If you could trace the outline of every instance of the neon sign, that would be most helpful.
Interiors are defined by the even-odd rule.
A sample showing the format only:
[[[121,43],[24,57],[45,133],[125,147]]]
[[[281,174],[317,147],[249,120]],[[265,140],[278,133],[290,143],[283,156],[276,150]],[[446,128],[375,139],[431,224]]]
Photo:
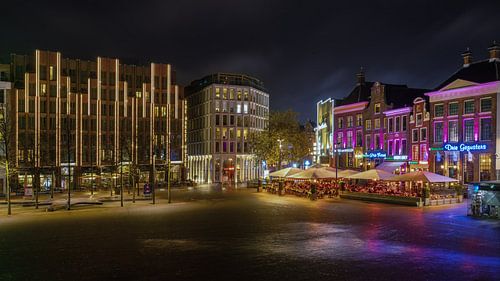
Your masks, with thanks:
[[[352,148],[346,148],[342,149],[334,149],[334,152],[343,153],[355,152],[354,151],[354,149]]]
[[[368,158],[372,159],[379,158],[385,158],[387,157],[387,153],[384,151],[370,151],[372,152],[368,152],[364,154],[363,153],[363,158]]]
[[[458,151],[462,152],[466,151],[470,152],[471,151],[480,151],[487,150],[487,145],[485,144],[467,144],[461,143],[459,144],[446,144],[443,146],[443,150],[446,151]]]

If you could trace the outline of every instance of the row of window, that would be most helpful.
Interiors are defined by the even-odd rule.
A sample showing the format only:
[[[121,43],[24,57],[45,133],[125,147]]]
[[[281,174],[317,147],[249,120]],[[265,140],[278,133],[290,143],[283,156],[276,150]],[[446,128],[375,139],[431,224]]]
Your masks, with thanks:
[[[395,117],[383,118],[387,123],[385,127],[387,127],[389,133],[402,131],[403,132],[407,130],[407,116],[399,116]],[[374,125],[373,129],[380,129],[381,125],[381,118],[376,119],[372,120],[365,120],[365,130],[372,130],[372,121]],[[347,116],[346,118],[347,122],[346,127],[349,128],[353,127],[353,116]],[[362,114],[356,114],[356,126],[362,126]],[[337,119],[338,125],[338,129],[344,128],[344,123],[342,122],[345,120],[341,117]],[[421,118],[421,113],[420,116]]]
[[[463,101],[462,114],[472,114],[476,112],[476,101],[472,99],[470,100]],[[491,112],[492,108],[492,101],[491,97],[490,97],[480,99],[479,108],[479,112]],[[459,102],[449,102],[447,109],[447,116],[457,116],[459,113]],[[443,117],[445,114],[445,104],[434,104],[434,117]]]
[[[188,155],[199,155],[215,153],[251,153],[250,146],[248,142],[221,141],[220,141],[215,141],[213,149],[210,142],[192,144],[188,145]]]
[[[479,130],[475,130],[476,127],[474,119],[469,119],[463,120],[463,141],[467,142],[478,141],[476,140],[487,141],[492,140],[492,132],[493,126],[491,118],[481,118],[479,121]],[[434,122],[434,142],[438,143],[447,142],[459,142],[459,124],[458,120],[447,121],[447,135],[445,132],[445,122]],[[447,139],[444,139],[446,135]]]

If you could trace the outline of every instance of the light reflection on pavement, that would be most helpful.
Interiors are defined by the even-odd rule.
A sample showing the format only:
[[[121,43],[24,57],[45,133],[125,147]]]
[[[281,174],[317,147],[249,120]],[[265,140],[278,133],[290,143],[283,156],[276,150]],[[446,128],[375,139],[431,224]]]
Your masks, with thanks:
[[[114,203],[99,207],[49,213],[25,213],[8,218],[0,215],[0,280],[113,280],[227,280],[231,279],[254,280],[493,280],[500,275],[500,222],[465,217],[465,205],[422,209],[354,201],[329,199],[314,202],[290,196],[281,197],[265,193],[256,193],[251,190],[205,188],[174,192],[174,204],[167,205],[161,193],[158,205],[153,206],[148,203],[126,204],[126,208],[120,208]]]

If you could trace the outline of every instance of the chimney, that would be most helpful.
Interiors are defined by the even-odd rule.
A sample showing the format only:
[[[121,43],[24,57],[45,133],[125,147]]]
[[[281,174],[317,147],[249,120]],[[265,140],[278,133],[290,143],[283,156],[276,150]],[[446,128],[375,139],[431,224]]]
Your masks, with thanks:
[[[500,46],[495,42],[497,41],[493,41],[493,43],[488,49],[489,53],[489,57],[490,61],[495,60],[499,60],[500,58]]]
[[[464,63],[463,64],[464,67],[468,67],[472,62],[472,53],[470,49],[471,48],[467,48],[461,55],[462,55]]]
[[[356,74],[357,82],[358,85],[361,85],[365,83],[365,74],[363,68],[364,67],[361,67],[359,72]]]

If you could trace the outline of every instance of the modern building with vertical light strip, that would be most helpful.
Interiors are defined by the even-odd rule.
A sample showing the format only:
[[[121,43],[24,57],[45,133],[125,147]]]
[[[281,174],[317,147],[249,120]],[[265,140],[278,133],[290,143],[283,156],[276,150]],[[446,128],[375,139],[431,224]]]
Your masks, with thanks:
[[[317,113],[316,118],[316,122],[317,126],[314,128],[316,141],[315,140],[314,151],[315,157],[314,161],[317,163],[326,164],[330,165],[330,161],[332,157],[333,145],[333,138],[334,118],[333,114],[334,110],[334,99],[328,98],[329,99],[317,101],[316,109]]]
[[[269,106],[269,95],[260,80],[246,75],[240,74],[216,73],[194,81],[186,88],[187,113],[188,121],[187,130],[188,178],[201,183],[224,182],[245,182],[259,177],[262,173],[262,164],[252,153],[248,138],[251,132],[264,130],[268,126]]]
[[[12,148],[15,153],[15,163],[19,170],[18,181],[19,186],[30,186],[39,179],[40,186],[64,187],[67,181],[68,167],[71,167],[71,181],[75,187],[85,187],[95,177],[100,185],[110,184],[122,164],[127,169],[132,166],[140,168],[141,182],[151,181],[155,165],[159,182],[164,181],[165,170],[170,156],[174,180],[181,178],[185,156],[184,142],[185,108],[182,88],[177,85],[175,74],[170,64],[150,64],[142,66],[123,64],[119,59],[99,57],[94,61],[65,58],[58,52],[36,50],[33,55],[11,55],[10,79],[14,85],[9,97],[11,104],[9,108],[16,126]]]

